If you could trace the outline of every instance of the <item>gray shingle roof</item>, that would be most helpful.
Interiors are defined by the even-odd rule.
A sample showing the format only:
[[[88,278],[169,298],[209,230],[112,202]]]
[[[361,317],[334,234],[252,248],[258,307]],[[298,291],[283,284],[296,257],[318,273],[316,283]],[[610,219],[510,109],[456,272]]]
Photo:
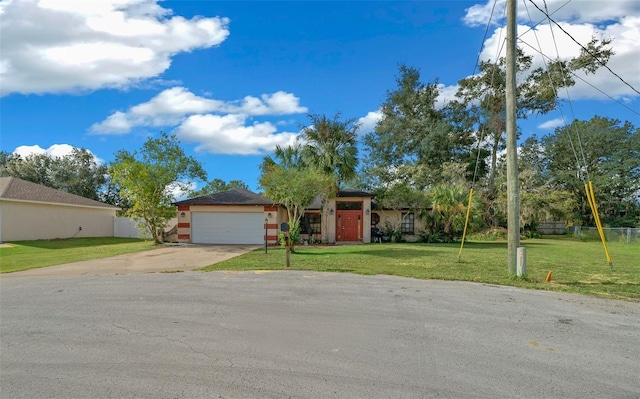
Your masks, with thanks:
[[[339,190],[337,196],[338,198],[343,197],[374,197],[374,195],[368,192],[354,189],[342,189],[344,190]],[[313,201],[306,209],[313,210],[320,210],[322,207],[322,196],[318,195]]]
[[[183,205],[274,205],[273,201],[261,195],[245,189],[240,188],[232,190],[194,198],[176,202],[173,204],[178,206]]]
[[[365,191],[354,189],[350,189],[349,188],[345,189],[339,190],[337,196],[340,197],[374,197],[374,194]]]
[[[257,194],[245,189],[236,189],[232,190],[176,202],[173,204],[178,206],[183,205],[275,205],[273,201],[263,195]],[[373,197],[373,194],[359,190],[347,189],[338,191],[338,197]],[[321,209],[321,196],[318,196],[307,209]]]
[[[119,209],[118,207],[62,191],[14,177],[0,177],[0,199],[30,202],[50,203],[91,207],[97,207]]]

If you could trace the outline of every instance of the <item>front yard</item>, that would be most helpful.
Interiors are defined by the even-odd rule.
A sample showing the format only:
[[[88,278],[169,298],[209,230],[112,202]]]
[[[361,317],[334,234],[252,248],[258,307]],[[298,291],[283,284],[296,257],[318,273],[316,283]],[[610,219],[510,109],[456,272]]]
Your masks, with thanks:
[[[546,290],[571,292],[632,301],[640,301],[640,249],[639,245],[613,242],[608,244],[614,266],[613,270],[609,269],[601,242],[582,242],[561,238],[523,240],[521,245],[527,248],[527,277],[522,279],[509,276],[507,268],[507,242],[469,242],[465,244],[460,264],[458,258],[459,244],[374,244],[339,246],[297,246],[295,254],[291,254],[291,269],[317,271],[349,272],[368,275],[384,274],[427,279],[459,280]],[[267,255],[262,249],[207,267],[201,270],[285,270],[285,249],[269,247]],[[551,282],[545,283],[548,271],[553,271]]]
[[[0,249],[0,273],[6,273],[80,261],[107,257],[153,249],[155,246],[153,241],[136,239],[124,238],[102,237],[104,238],[82,238],[51,240],[23,241],[4,244]]]
[[[317,271],[348,272],[367,275],[384,274],[426,279],[457,280],[586,294],[609,298],[640,302],[640,245],[617,242],[608,243],[614,266],[613,271],[608,268],[601,242],[583,242],[565,238],[523,240],[521,245],[527,248],[527,278],[515,278],[507,273],[507,242],[469,242],[465,244],[461,259],[458,263],[459,244],[378,244],[322,246],[298,246],[295,253],[291,255],[291,269]],[[78,238],[63,240],[42,240],[10,243],[0,247],[0,272],[4,273],[155,249],[154,241],[123,238]],[[285,270],[285,250],[279,247],[269,247],[266,255],[263,248],[207,267],[201,270]],[[553,271],[551,282],[547,283],[545,279],[549,271]]]

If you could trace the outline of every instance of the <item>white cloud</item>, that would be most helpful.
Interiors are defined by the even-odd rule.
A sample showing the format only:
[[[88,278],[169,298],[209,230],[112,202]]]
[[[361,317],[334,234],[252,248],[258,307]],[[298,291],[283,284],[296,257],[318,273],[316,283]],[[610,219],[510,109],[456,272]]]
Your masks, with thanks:
[[[241,100],[228,102],[195,95],[184,87],[174,87],[163,91],[148,101],[131,107],[125,111],[116,111],[104,120],[93,125],[89,130],[94,134],[125,134],[137,127],[176,127],[176,132],[182,140],[198,143],[196,150],[204,152],[245,155],[271,152],[278,145],[285,146],[294,142],[298,133],[279,132],[272,122],[252,122],[249,116],[278,115],[307,112],[307,108],[300,105],[299,98],[290,93],[280,91],[270,94],[264,94],[259,97],[248,96]]]
[[[175,115],[182,116],[187,114],[204,113],[212,111],[220,108],[222,104],[220,101],[212,100],[197,96],[183,87],[173,87],[162,92],[147,102],[135,106],[130,109],[131,114],[140,116],[155,117],[159,115]]]
[[[182,182],[178,184],[174,182],[167,187],[167,193],[171,195],[174,201],[178,201],[183,200],[188,198],[190,191],[194,191],[198,186],[193,182]]]
[[[613,39],[611,45],[615,53],[609,60],[608,66],[632,86],[636,88],[640,87],[640,48],[640,2],[623,0],[614,2],[596,1],[574,1],[568,4],[564,1],[548,0],[549,13],[556,11],[551,17],[567,32],[581,44],[586,45],[593,37]],[[526,15],[527,10],[520,6],[518,31],[520,46],[527,54],[534,56],[534,67],[544,65],[540,51],[551,59],[556,59],[558,55],[562,59],[569,59],[580,54],[580,46],[554,24],[550,25],[534,7],[530,5],[531,19]],[[625,99],[639,95],[605,68],[601,68],[594,74],[578,73],[575,86],[570,88],[568,96],[573,99],[603,99],[609,96],[619,99]],[[495,60],[499,48],[502,50],[500,56],[504,56],[505,33],[503,28],[497,28],[487,40],[481,54],[482,60]],[[494,2],[490,1],[483,5],[477,5],[467,10],[465,22],[480,21],[485,24]],[[495,12],[502,16],[504,8],[504,0],[500,0]],[[529,28],[532,20],[535,23],[544,21],[533,29]],[[567,98],[567,93],[564,89],[559,92],[561,98]],[[595,86],[599,91],[590,86]]]
[[[240,113],[250,115],[279,115],[301,113],[307,112],[307,108],[299,106],[299,98],[290,93],[279,91],[270,95],[265,93],[259,98],[251,96],[246,96],[240,104],[236,105],[239,102],[229,103],[222,110],[233,113]]]
[[[617,0],[613,1],[601,0],[575,0],[571,2],[564,0],[546,0],[545,2],[549,13],[553,19],[567,21],[577,24],[584,23],[601,23],[619,19],[626,16],[640,13],[640,3],[636,0]],[[506,0],[487,0],[486,3],[477,4],[467,9],[463,21],[469,26],[485,26],[491,18],[494,25],[504,23]],[[518,2],[517,7],[518,19],[537,22],[546,18],[535,6],[527,2],[525,7],[522,2]],[[536,1],[539,6],[544,9],[543,2]],[[492,18],[490,12],[494,9]]]
[[[93,133],[118,134],[124,134],[129,132],[134,125],[134,122],[130,120],[126,114],[117,110],[116,112],[103,121],[99,123],[93,125],[90,129]]]
[[[362,134],[368,134],[374,130],[378,122],[383,116],[382,111],[378,110],[376,111],[371,111],[367,113],[364,117],[359,118],[357,122],[360,126],[359,133]]]
[[[558,127],[562,126],[566,124],[564,119],[562,118],[557,118],[545,122],[539,125],[538,127],[539,129],[548,130],[552,130]]]
[[[219,17],[186,19],[180,16],[171,16],[172,11],[161,7],[156,0],[111,0],[89,1],[47,0],[5,0],[0,3],[0,14],[2,21],[0,28],[0,51],[3,59],[0,67],[1,95],[39,93],[55,93],[104,88],[124,88],[156,76],[168,69],[175,54],[218,45],[229,36],[228,19]]]
[[[442,84],[438,84],[439,95],[436,100],[436,107],[441,108],[451,101],[455,100],[456,98],[455,96],[458,90],[459,85],[446,86]]]
[[[66,144],[55,144],[46,149],[41,148],[39,145],[25,146],[27,145],[20,146],[15,149],[13,153],[19,155],[24,158],[30,155],[39,155],[43,154],[52,157],[62,157],[70,154],[74,148],[73,146]]]
[[[255,123],[251,125],[246,125],[247,116],[239,114],[229,114],[224,116],[208,114],[209,115],[193,115],[187,118],[177,129],[177,135],[181,140],[201,143],[196,147],[196,151],[225,154],[250,155],[272,152],[277,145],[286,146],[294,143],[298,134],[285,132],[277,133],[276,127],[268,122]]]
[[[38,145],[33,145],[29,146],[25,145],[17,147],[13,152],[23,158],[27,157],[31,155],[46,155],[50,157],[63,157],[71,154],[74,148],[78,148],[68,144],[54,144],[46,149],[44,149]],[[90,152],[92,151],[86,150],[94,156],[95,161],[99,164],[103,164],[104,160],[97,157]]]
[[[170,127],[178,125],[189,115],[198,115],[212,113],[231,113],[247,115],[277,115],[307,112],[307,108],[299,105],[299,98],[290,93],[281,91],[271,94],[264,94],[259,98],[248,96],[239,101],[228,102],[197,96],[184,87],[175,87],[165,90],[147,102],[133,106],[125,112],[117,111],[112,114],[103,121],[95,124],[90,128],[90,132],[96,134],[124,134],[130,132],[132,128],[141,126],[148,127]]]
[[[465,10],[466,14],[463,18],[464,23],[470,26],[477,26],[486,25],[490,20],[493,21],[500,20],[507,0],[495,0],[493,1],[489,1],[485,4],[477,4]]]

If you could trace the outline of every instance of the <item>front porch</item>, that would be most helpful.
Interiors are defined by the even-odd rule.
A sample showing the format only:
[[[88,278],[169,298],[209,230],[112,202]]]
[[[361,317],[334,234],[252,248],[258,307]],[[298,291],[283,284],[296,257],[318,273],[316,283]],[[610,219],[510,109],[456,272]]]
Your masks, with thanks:
[[[354,190],[341,190],[336,198],[324,201],[320,197],[308,208],[306,214],[301,223],[301,239],[311,243],[319,241],[323,243],[371,243],[371,202],[372,194],[366,192]]]

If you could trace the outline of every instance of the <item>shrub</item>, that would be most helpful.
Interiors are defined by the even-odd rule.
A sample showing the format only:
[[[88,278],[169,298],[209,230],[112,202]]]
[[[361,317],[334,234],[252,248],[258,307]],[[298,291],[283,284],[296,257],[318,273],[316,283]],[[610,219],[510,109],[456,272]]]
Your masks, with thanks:
[[[470,239],[481,241],[487,241],[506,240],[508,237],[508,233],[506,229],[501,227],[491,228],[482,232],[471,235]]]

